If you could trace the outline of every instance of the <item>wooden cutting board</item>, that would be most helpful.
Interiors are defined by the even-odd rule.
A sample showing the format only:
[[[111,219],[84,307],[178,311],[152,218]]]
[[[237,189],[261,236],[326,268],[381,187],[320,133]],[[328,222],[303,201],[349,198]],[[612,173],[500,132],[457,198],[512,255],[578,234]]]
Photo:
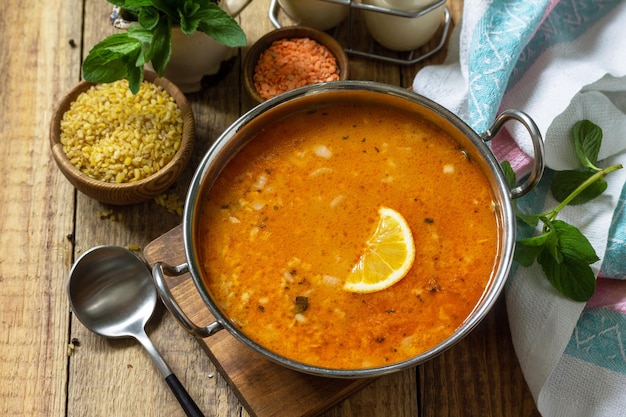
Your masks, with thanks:
[[[198,340],[221,374],[228,382],[250,415],[258,417],[309,417],[318,415],[370,383],[374,378],[360,379],[338,379],[313,376],[291,370],[267,360],[234,338],[225,329],[212,336]],[[205,306],[189,274],[177,277],[167,277],[167,284],[179,305],[192,321],[199,326],[205,326],[216,320]],[[182,226],[178,226],[149,244],[144,248],[144,257],[152,267],[157,261],[177,266],[185,261]]]

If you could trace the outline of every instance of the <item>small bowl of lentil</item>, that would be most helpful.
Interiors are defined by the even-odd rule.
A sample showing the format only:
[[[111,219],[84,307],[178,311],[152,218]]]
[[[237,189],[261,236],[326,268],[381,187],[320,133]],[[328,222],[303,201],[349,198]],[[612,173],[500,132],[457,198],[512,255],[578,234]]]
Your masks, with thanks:
[[[244,85],[250,96],[259,103],[287,91],[300,87],[313,84],[343,80],[347,80],[349,75],[349,61],[345,51],[338,41],[328,34],[319,30],[303,26],[288,26],[268,32],[251,46],[245,58],[244,65]]]
[[[60,170],[73,186],[84,194],[100,202],[115,205],[127,205],[146,201],[163,193],[174,183],[189,161],[194,144],[195,124],[192,110],[183,93],[169,80],[159,77],[153,72],[145,71],[144,80],[138,93],[133,95],[126,80],[98,84],[82,81],[61,99],[54,112],[50,127],[50,140],[53,156]]]

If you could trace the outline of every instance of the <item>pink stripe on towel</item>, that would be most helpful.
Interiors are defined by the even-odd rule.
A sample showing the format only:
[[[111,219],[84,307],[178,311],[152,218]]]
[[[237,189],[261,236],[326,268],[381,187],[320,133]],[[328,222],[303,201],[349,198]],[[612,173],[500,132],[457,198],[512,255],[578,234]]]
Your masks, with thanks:
[[[587,304],[588,308],[600,307],[610,309],[626,315],[626,280],[598,277],[594,294]]]
[[[529,173],[533,162],[533,159],[522,151],[506,129],[503,129],[498,135],[491,140],[491,149],[497,160],[501,162],[508,161],[517,175],[518,179],[520,179]]]

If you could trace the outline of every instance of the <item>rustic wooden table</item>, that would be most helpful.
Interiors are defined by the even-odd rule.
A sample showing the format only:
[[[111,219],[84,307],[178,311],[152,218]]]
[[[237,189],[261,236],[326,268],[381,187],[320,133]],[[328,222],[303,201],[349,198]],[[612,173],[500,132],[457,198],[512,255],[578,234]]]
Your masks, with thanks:
[[[0,78],[0,170],[3,188],[0,200],[0,416],[180,416],[184,415],[146,353],[131,339],[107,340],[92,334],[71,315],[65,291],[66,277],[74,259],[86,249],[102,244],[145,246],[182,222],[180,217],[151,202],[127,207],[108,207],[77,193],[55,167],[48,145],[48,130],[52,111],[59,98],[81,79],[80,63],[93,44],[114,31],[107,20],[112,7],[105,0],[9,0],[0,11],[0,67],[5,75]],[[321,414],[326,417],[371,416],[538,416],[535,406],[524,380],[512,347],[504,305],[502,301],[466,339],[437,358],[418,367],[380,378]],[[161,306],[148,327],[150,336],[206,415],[229,417],[250,415],[196,340],[181,328]],[[248,48],[243,48],[224,78],[199,93],[189,95],[195,113],[198,139],[195,158],[173,191],[183,197],[195,166],[212,141],[253,103],[242,88],[240,63]],[[441,51],[424,63],[402,66],[351,56],[351,79],[373,80],[408,87],[421,64],[442,62],[446,51]],[[254,0],[240,17],[250,44],[272,28],[268,15],[269,0]],[[454,23],[461,17],[462,0],[448,0]],[[112,210],[116,220],[98,214]],[[68,345],[73,340],[75,347],[69,356]]]

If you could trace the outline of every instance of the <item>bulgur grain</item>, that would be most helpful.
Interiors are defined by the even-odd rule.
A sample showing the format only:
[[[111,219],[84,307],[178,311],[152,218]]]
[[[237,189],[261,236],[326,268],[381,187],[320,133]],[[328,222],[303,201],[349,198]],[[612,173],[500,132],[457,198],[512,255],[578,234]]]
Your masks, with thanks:
[[[123,219],[123,214],[121,213],[116,213],[111,209],[108,210],[104,212],[97,211],[99,212],[96,213],[99,218],[105,220],[103,219],[107,219],[115,222],[124,220]]]
[[[166,208],[168,212],[181,216],[183,215],[184,203],[180,196],[175,193],[165,193],[155,196],[154,199],[155,203],[160,206]]]
[[[126,79],[111,83],[95,85],[87,91],[80,94],[65,113],[61,122],[61,134],[60,138],[64,151],[73,165],[92,178],[106,182],[122,183],[133,182],[146,178],[165,166],[180,148],[183,126],[182,113],[175,101],[163,88],[147,81],[143,82],[139,92],[134,95],[130,92]]]
[[[126,250],[127,249],[134,252],[139,252],[141,251],[141,247],[138,245],[134,244],[130,244],[126,246]]]

